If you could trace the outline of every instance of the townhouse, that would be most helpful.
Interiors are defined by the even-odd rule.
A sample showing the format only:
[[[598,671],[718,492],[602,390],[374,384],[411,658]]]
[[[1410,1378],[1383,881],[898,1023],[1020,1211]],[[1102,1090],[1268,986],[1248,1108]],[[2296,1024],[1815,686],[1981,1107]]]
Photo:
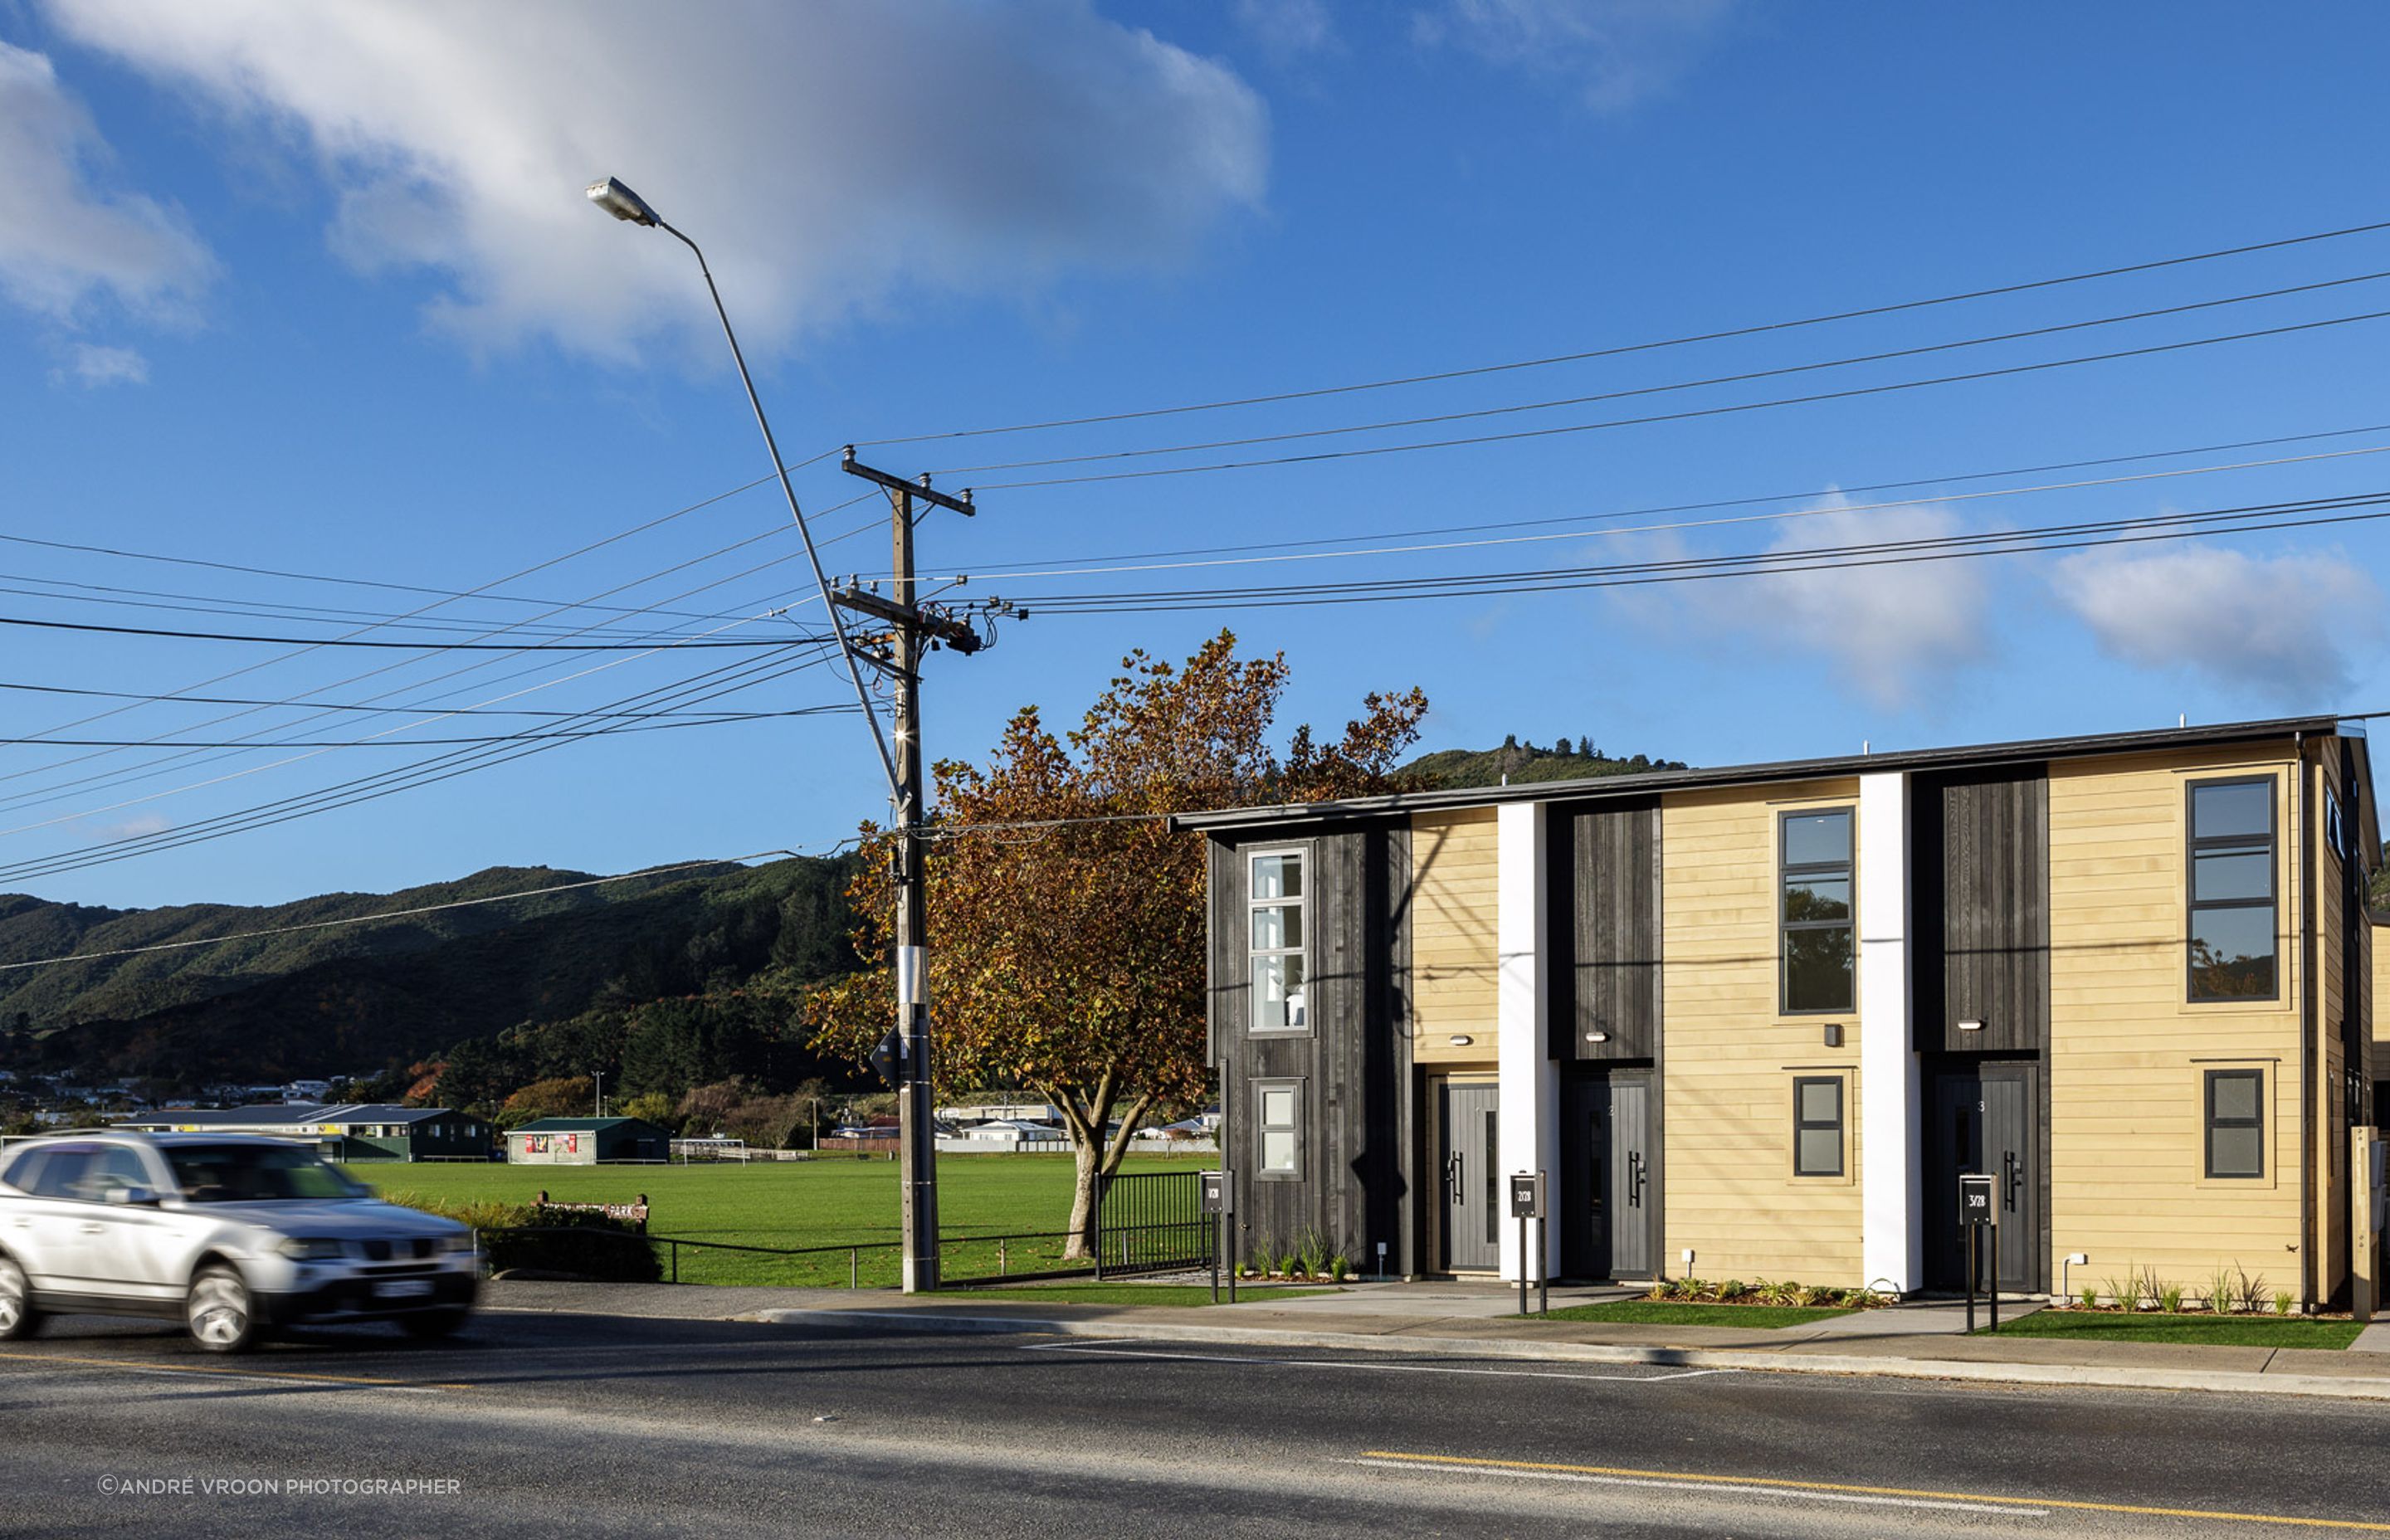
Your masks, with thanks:
[[[2364,898],[2380,838],[2362,725],[2313,717],[1196,814],[1177,822],[1208,837],[1210,1012],[1241,1248],[1317,1231],[1360,1264],[1405,1274],[1780,1279],[1908,1293],[1964,1286],[1957,1175],[1994,1174],[2001,1221],[1978,1281],[2029,1294],[2147,1268],[2199,1295],[2217,1268],[2237,1268],[2317,1304],[2345,1289],[2349,1271],[2350,1130],[2372,1120],[2371,927]],[[1547,1173],[1551,1220],[1524,1256],[1504,1184],[1519,1172]]]

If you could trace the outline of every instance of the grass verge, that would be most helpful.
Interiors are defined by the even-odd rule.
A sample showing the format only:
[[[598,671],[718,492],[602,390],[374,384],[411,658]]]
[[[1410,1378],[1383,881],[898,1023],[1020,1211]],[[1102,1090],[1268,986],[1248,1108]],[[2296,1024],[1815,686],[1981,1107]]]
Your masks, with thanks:
[[[2347,1349],[2362,1328],[2355,1322],[2209,1315],[2044,1310],[2001,1326],[1999,1335],[2052,1339],[2336,1350]]]
[[[983,1288],[949,1290],[950,1296],[994,1302],[1032,1301],[1054,1303],[1141,1305],[1150,1306],[1206,1306],[1214,1303],[1209,1285],[1064,1284]],[[1329,1289],[1295,1288],[1257,1289],[1250,1285],[1240,1285],[1238,1303],[1252,1303],[1266,1296],[1272,1301],[1336,1291]]]
[[[1764,1329],[1798,1326],[1855,1313],[1846,1308],[1724,1304],[1644,1301],[1614,1302],[1554,1309],[1536,1319],[1686,1326],[1690,1325]]]

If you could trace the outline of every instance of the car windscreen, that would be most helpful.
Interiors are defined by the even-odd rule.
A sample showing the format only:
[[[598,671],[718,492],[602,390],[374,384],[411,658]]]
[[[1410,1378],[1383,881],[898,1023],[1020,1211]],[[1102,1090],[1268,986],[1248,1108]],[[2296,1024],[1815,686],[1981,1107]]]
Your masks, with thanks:
[[[352,1199],[366,1196],[366,1189],[346,1177],[308,1149],[229,1144],[173,1146],[164,1150],[183,1197],[192,1202],[245,1202],[285,1200]]]

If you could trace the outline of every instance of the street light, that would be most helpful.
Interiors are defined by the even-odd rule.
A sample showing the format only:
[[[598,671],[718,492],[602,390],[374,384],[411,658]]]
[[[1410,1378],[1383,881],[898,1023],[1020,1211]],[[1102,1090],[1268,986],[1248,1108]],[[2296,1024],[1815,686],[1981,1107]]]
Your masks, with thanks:
[[[695,254],[793,520],[798,529],[856,697],[871,732],[902,824],[919,820],[919,810],[902,806],[903,795],[895,762],[863,679],[855,653],[832,595],[819,557],[719,292],[700,248],[691,237],[662,219],[643,199],[618,180],[611,177],[591,184],[585,191],[592,203],[620,220],[666,231]]]
[[[632,189],[611,177],[588,186],[589,200],[619,220],[666,231],[689,249],[697,258],[788,507],[798,530],[857,700],[862,707],[889,785],[903,872],[913,874],[914,885],[900,900],[897,925],[899,979],[904,980],[907,959],[918,987],[926,989],[926,960],[917,939],[924,932],[919,918],[921,802],[918,735],[907,739],[906,773],[901,771],[861,675],[858,659],[832,592],[710,267],[696,241],[662,219]],[[904,1290],[908,1293],[938,1287],[933,1126],[928,1118],[926,1010],[900,982],[901,1039],[914,1046],[915,1061],[908,1072],[904,1208],[905,1236]],[[909,524],[903,526],[906,542],[911,537]]]

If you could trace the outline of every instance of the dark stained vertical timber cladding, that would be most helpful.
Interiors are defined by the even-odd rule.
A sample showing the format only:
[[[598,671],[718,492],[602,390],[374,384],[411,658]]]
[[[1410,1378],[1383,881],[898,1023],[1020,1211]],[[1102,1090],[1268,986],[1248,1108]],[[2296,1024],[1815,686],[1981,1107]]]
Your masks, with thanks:
[[[1662,947],[1658,800],[1641,800],[1556,809],[1548,826],[1553,844],[1546,864],[1554,876],[1548,905],[1554,968],[1550,1054],[1564,1061],[1646,1060],[1654,1058],[1658,1041]]]
[[[1374,1243],[1382,1240],[1395,1267],[1406,1251],[1401,1199],[1408,1164],[1407,900],[1408,829],[1381,824],[1308,829],[1294,838],[1249,835],[1239,844],[1214,840],[1211,849],[1211,1020],[1231,1098],[1228,1160],[1238,1188],[1240,1255],[1250,1257],[1260,1244],[1284,1248],[1310,1228],[1358,1264],[1374,1261]],[[1245,850],[1291,846],[1304,850],[1308,905],[1306,1033],[1254,1034],[1251,1032]],[[1301,1179],[1256,1180],[1253,1082],[1296,1079],[1303,1084]]]
[[[2045,766],[2033,764],[1971,771],[1960,776],[1920,777],[1912,802],[1912,891],[1916,896],[1916,932],[1922,943],[1915,964],[1918,1046],[1927,1051],[1980,1052],[2047,1051],[2049,1033],[2049,796]]]

